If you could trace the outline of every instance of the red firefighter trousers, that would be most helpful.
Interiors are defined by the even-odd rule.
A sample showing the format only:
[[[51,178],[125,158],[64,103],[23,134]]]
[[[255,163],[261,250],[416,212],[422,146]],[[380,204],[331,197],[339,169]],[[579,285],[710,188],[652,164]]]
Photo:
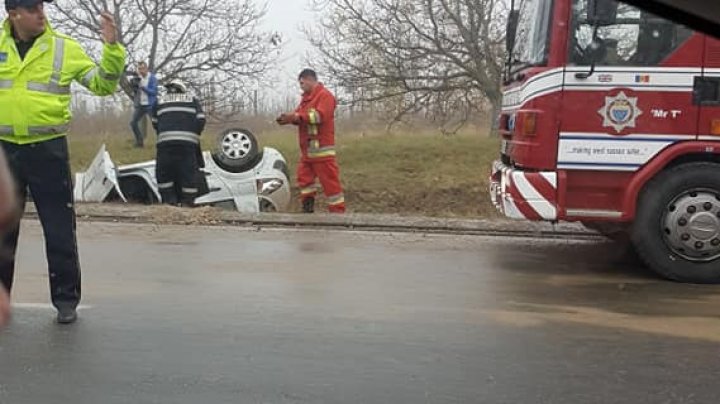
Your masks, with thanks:
[[[330,213],[344,213],[346,209],[345,201],[342,186],[340,180],[339,168],[335,157],[320,160],[302,159],[299,164],[297,172],[297,181],[301,196],[301,200],[316,197],[317,189],[315,183],[317,178],[322,186],[325,195],[327,199],[328,206]]]

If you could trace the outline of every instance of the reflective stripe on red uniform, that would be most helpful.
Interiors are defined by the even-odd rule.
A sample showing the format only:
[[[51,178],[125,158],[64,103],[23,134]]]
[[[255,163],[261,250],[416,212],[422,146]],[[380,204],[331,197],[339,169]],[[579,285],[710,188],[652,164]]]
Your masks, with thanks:
[[[335,148],[334,117],[336,105],[335,97],[321,84],[318,84],[316,88],[310,93],[304,95],[299,106],[295,111],[299,116],[298,125],[300,147],[303,159],[307,159],[314,160],[331,158],[335,156]]]
[[[345,212],[345,201],[342,186],[340,180],[339,169],[336,161],[333,157],[332,159],[316,160],[304,160],[299,163],[297,174],[297,182],[300,189],[300,198],[303,200],[314,197],[317,191],[315,184],[316,178],[320,181],[324,193],[327,197],[330,212],[337,213],[341,213]]]

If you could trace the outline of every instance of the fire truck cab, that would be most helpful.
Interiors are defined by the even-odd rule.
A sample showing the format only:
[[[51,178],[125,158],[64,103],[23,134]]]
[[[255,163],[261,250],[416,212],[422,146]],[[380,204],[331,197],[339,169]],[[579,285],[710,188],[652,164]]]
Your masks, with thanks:
[[[671,280],[700,283],[720,283],[720,41],[616,0],[523,0],[518,10],[512,11],[507,25],[509,54],[499,126],[502,143],[499,159],[493,163],[490,190],[494,205],[509,218],[550,221],[578,221],[609,236],[627,237],[647,266]]]

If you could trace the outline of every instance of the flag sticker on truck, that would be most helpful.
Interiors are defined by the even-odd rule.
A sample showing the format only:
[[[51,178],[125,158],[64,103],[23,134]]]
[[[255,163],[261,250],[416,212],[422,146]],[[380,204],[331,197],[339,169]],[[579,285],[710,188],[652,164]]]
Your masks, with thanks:
[[[636,126],[636,120],[643,113],[637,106],[638,97],[627,97],[623,91],[615,96],[605,97],[605,104],[598,112],[603,119],[603,127],[613,127],[619,133],[628,127],[633,128]]]

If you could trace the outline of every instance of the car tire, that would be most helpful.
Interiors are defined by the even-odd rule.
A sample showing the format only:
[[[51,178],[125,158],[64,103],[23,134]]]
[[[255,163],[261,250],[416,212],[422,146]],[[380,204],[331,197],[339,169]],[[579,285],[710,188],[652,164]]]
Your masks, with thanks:
[[[259,161],[262,157],[256,137],[247,129],[235,129],[227,129],[218,135],[215,149],[212,155],[214,162],[223,170],[234,173],[239,173],[247,171],[253,168]]]
[[[631,235],[638,254],[648,267],[665,278],[680,282],[711,284],[720,283],[720,174],[720,165],[711,163],[700,162],[685,164],[671,168],[661,173],[649,182],[640,196],[636,216]]]

